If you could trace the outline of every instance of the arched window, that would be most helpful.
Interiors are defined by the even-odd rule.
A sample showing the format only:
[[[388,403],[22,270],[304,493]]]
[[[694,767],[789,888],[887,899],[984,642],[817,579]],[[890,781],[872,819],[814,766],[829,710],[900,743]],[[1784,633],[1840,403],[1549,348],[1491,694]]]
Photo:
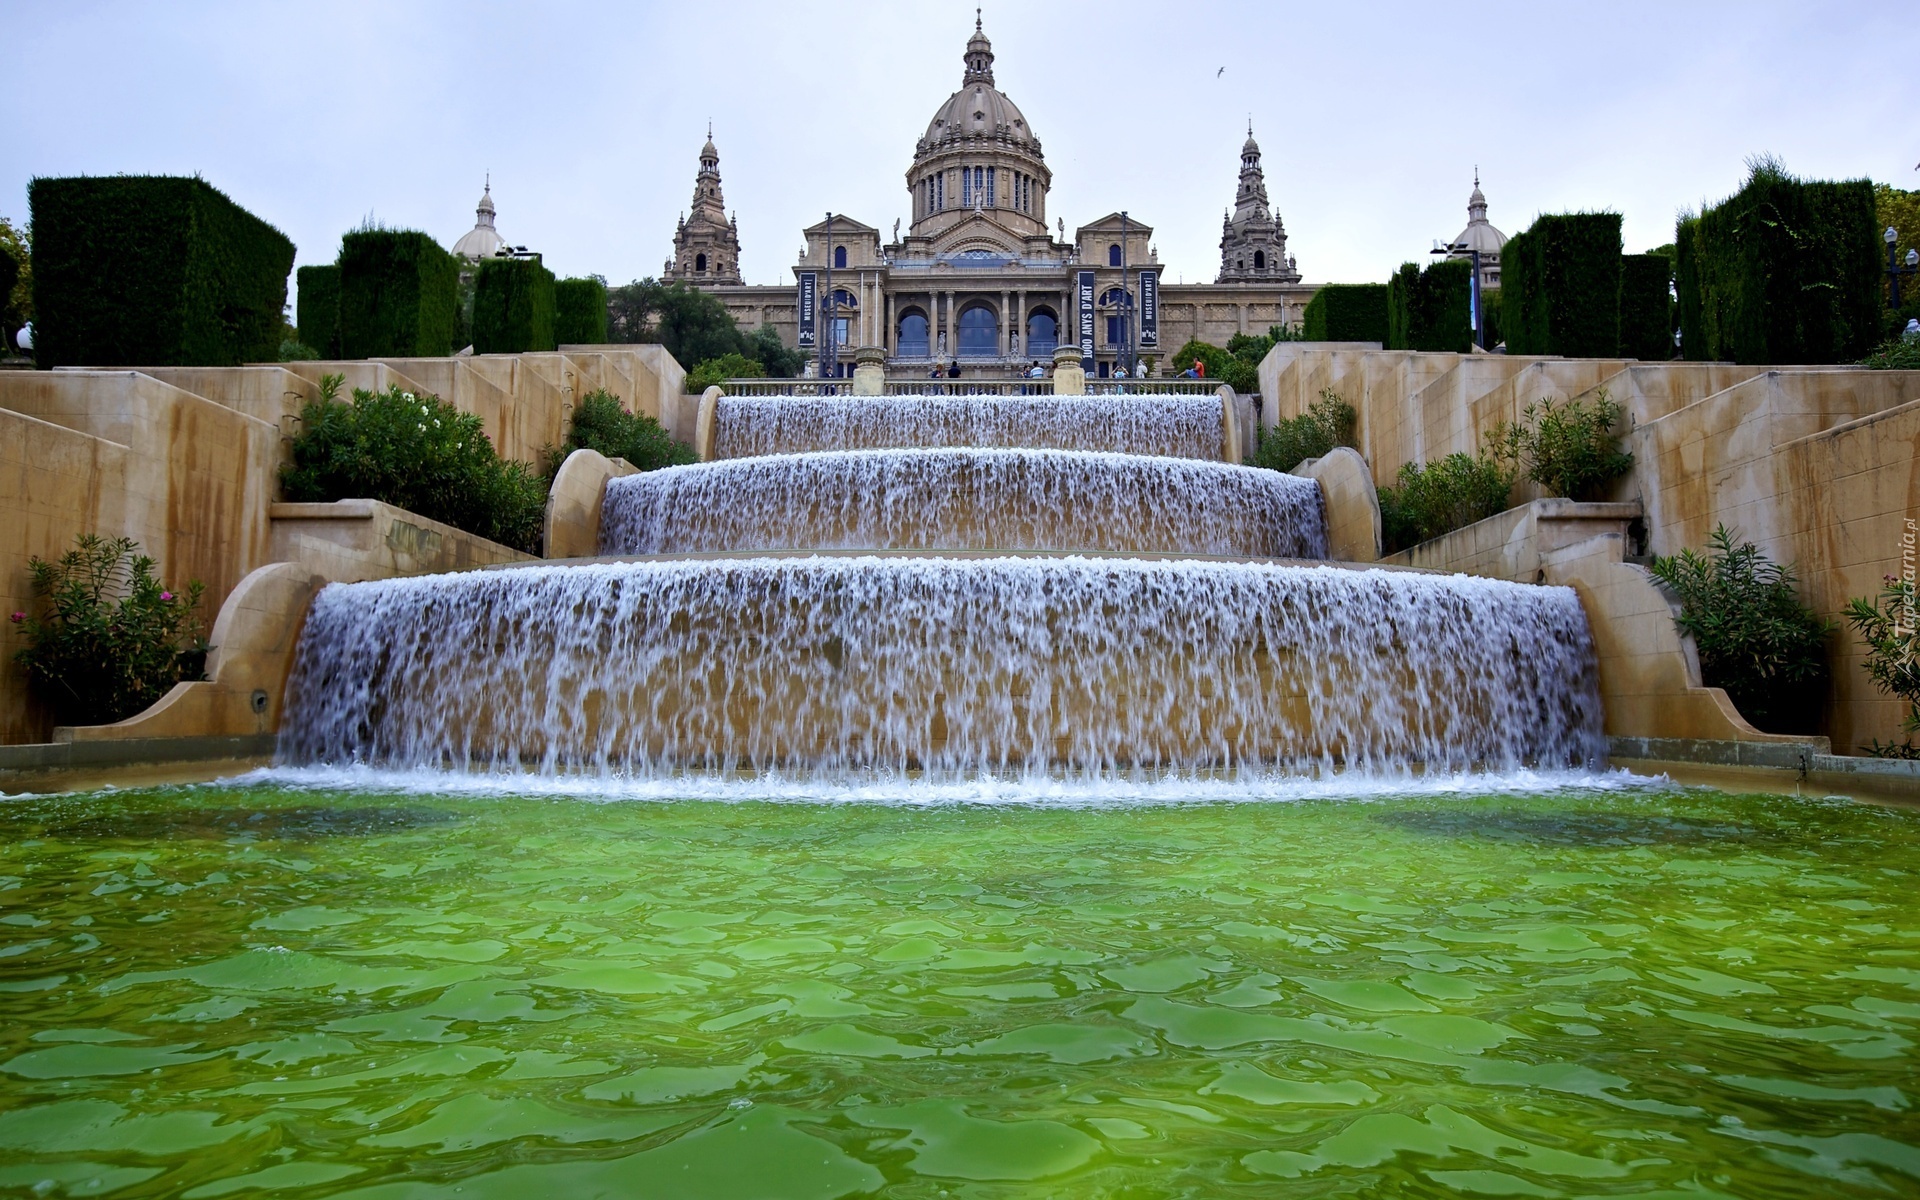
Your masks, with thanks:
[[[975,305],[966,309],[960,314],[958,326],[958,354],[963,357],[994,357],[999,353],[997,320],[993,311],[984,305]]]
[[[1266,263],[1264,252],[1260,250],[1256,250],[1254,257],[1254,266],[1256,270],[1264,270]]]
[[[1117,306],[1125,302],[1127,295],[1123,289],[1118,287],[1109,289],[1100,296],[1099,303],[1101,307]]]
[[[1036,357],[1050,355],[1057,346],[1058,324],[1053,314],[1044,310],[1037,310],[1030,315],[1027,322],[1027,348],[1030,354]]]
[[[855,295],[843,289],[836,288],[833,292],[832,301],[838,308],[852,309],[858,307],[859,301]]]
[[[704,253],[696,254],[695,265],[696,272],[705,272],[707,269],[707,258]]]
[[[895,354],[904,357],[927,357],[930,353],[929,326],[927,316],[916,310],[908,310],[899,320]]]
[[[847,258],[846,247],[839,246],[834,248],[833,258],[834,260],[833,265],[835,269],[845,269],[847,265]]]
[[[1117,267],[1122,265],[1122,250],[1118,244],[1110,245],[1108,255],[1109,261],[1109,265]]]

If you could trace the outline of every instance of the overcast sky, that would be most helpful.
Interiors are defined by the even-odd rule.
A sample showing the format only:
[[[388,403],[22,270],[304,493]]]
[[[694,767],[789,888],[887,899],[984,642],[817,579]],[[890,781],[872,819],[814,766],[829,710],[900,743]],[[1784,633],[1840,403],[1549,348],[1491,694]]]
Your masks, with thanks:
[[[974,2],[482,3],[191,3],[0,0],[8,50],[0,81],[0,215],[22,220],[33,175],[197,172],[295,240],[300,264],[332,261],[341,234],[368,217],[452,242],[470,227],[484,174],[491,171],[502,234],[542,253],[560,275],[599,273],[616,283],[659,272],[691,193],[698,149],[712,120],[728,206],[738,213],[747,281],[789,284],[802,228],[832,209],[887,231],[910,211],[904,177],[916,138],[959,82]],[[1807,177],[1862,177],[1920,189],[1920,71],[1914,70],[1913,3],[1607,1],[1428,5],[1283,0],[1073,3],[986,3],[998,85],[1023,109],[1055,175],[1049,211],[1073,226],[1123,208],[1152,227],[1170,279],[1211,280],[1249,114],[1264,152],[1268,187],[1307,282],[1376,280],[1460,229],[1476,163],[1498,228],[1513,234],[1541,212],[1607,208],[1623,213],[1629,252],[1670,241],[1675,211],[1729,194],[1751,155],[1770,152]]]

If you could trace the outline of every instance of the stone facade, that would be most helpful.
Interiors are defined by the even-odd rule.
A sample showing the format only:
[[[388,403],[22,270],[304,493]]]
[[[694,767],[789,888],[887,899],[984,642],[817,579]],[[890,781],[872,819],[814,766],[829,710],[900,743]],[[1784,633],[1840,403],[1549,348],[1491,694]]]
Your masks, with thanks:
[[[1284,228],[1268,205],[1258,146],[1248,138],[1234,212],[1227,220],[1235,251],[1223,251],[1223,283],[1166,284],[1149,225],[1120,210],[1078,227],[1069,240],[1064,219],[1047,211],[1052,177],[1040,139],[1019,107],[996,85],[992,47],[978,22],[964,52],[962,85],[936,110],[904,174],[913,216],[904,234],[897,221],[890,234],[839,213],[805,230],[793,285],[749,285],[711,273],[720,258],[737,265],[737,234],[729,221],[724,251],[709,250],[709,275],[689,271],[692,217],[678,231],[668,277],[695,283],[716,296],[744,329],[771,326],[786,345],[814,352],[827,336],[836,341],[837,374],[850,375],[858,347],[879,347],[895,377],[916,377],[956,360],[974,376],[1011,376],[1079,341],[1080,273],[1093,272],[1090,374],[1106,377],[1119,363],[1161,359],[1192,338],[1223,345],[1234,333],[1263,333],[1270,325],[1297,323],[1315,288],[1305,285],[1286,252]],[[799,292],[808,277],[824,305],[815,330],[803,331]],[[709,141],[696,187],[697,207],[716,158]],[[713,211],[718,212],[718,174],[711,175]],[[701,229],[718,238],[712,216]]]

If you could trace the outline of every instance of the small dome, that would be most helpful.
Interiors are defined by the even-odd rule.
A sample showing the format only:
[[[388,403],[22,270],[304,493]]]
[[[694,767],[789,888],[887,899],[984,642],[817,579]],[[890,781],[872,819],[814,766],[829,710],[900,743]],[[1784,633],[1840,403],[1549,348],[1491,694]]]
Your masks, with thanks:
[[[497,232],[494,226],[496,210],[490,196],[490,178],[476,209],[476,226],[454,244],[452,252],[455,256],[475,260],[493,257],[505,244],[504,240]]]

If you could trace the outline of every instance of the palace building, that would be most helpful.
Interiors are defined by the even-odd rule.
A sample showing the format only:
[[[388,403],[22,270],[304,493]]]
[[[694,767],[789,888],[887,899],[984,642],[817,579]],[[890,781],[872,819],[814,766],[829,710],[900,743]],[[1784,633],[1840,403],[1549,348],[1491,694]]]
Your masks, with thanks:
[[[890,234],[838,213],[806,229],[792,285],[747,285],[739,277],[739,227],[723,208],[717,151],[710,135],[701,151],[692,212],[680,221],[664,277],[700,287],[718,297],[745,330],[770,324],[787,344],[813,352],[829,337],[844,374],[859,347],[884,349],[890,373],[914,376],[956,359],[972,373],[1011,373],[1077,342],[1088,373],[1106,377],[1117,363],[1161,358],[1194,337],[1221,345],[1236,333],[1263,333],[1274,324],[1296,324],[1315,287],[1302,285],[1279,216],[1269,204],[1259,146],[1250,132],[1242,150],[1235,202],[1224,222],[1219,276],[1212,284],[1166,284],[1149,226],[1122,209],[1077,227],[1069,240],[1063,218],[1047,212],[1052,176],[1038,135],[1020,108],[996,85],[992,47],[978,21],[964,52],[961,86],[935,111],[905,173],[913,220],[903,236],[897,220]]]

